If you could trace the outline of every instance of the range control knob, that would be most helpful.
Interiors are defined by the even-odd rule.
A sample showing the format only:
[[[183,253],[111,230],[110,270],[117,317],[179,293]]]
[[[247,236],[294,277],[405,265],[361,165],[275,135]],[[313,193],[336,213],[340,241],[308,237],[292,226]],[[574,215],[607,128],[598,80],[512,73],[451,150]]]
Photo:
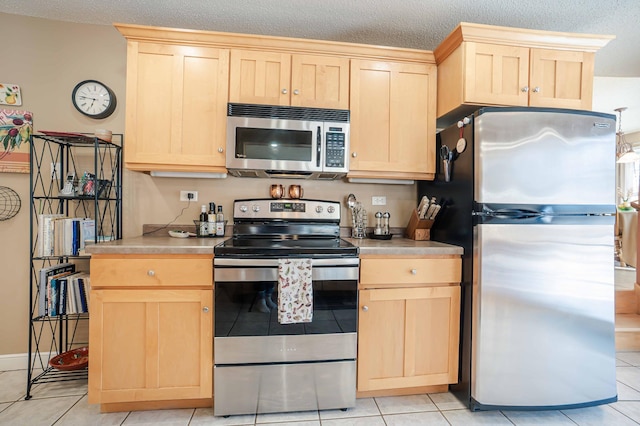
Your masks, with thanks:
[[[315,209],[316,212],[318,213],[322,213],[323,211],[323,207],[320,205],[318,205]]]
[[[260,211],[260,206],[258,205],[253,205],[252,210],[252,211],[256,213]]]
[[[247,212],[248,208],[246,205],[241,205],[239,209],[240,209],[240,211],[244,213]]]

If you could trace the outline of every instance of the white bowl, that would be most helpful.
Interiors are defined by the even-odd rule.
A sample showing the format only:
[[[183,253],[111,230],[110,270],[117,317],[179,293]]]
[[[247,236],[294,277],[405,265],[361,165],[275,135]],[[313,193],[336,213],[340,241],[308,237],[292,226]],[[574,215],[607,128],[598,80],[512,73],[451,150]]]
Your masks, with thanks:
[[[190,233],[185,231],[168,231],[170,236],[176,238],[188,238],[190,235]]]

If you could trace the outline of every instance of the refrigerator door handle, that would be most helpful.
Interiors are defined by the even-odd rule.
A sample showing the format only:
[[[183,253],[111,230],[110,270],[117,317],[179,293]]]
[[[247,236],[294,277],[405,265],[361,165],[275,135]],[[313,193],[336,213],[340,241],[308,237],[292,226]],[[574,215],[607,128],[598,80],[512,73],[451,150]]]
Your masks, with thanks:
[[[522,209],[503,209],[493,210],[485,207],[483,210],[483,215],[496,218],[513,219],[522,219],[535,218],[544,216],[544,213],[539,211],[534,210]]]

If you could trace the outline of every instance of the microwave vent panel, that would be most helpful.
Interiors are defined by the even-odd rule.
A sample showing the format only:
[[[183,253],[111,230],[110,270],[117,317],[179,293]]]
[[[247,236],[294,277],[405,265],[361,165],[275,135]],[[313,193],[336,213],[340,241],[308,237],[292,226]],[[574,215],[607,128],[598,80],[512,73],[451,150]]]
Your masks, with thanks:
[[[350,110],[344,110],[281,106],[228,103],[228,116],[241,117],[248,117],[274,119],[274,118],[292,120],[316,121],[339,122],[349,123],[350,119]]]

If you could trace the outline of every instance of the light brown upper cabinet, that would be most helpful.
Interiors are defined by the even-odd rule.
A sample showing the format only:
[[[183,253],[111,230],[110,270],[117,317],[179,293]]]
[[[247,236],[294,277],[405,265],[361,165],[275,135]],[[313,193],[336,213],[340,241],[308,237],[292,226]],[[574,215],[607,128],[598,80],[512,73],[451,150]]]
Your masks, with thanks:
[[[114,24],[128,42],[125,165],[130,170],[145,171],[225,172],[226,107],[228,102],[352,110],[351,138],[360,156],[352,162],[352,176],[399,179],[433,179],[435,166],[436,69],[434,55],[430,51],[338,42],[119,24]],[[352,59],[359,65],[350,69]]]
[[[208,47],[128,41],[127,72],[126,126],[127,142],[124,148],[125,165],[131,170],[146,171],[162,170],[171,171],[225,172],[226,109],[228,94],[229,50]]]
[[[414,179],[433,179],[435,172],[435,143],[436,79],[436,66],[432,64],[361,60],[353,59],[351,63],[351,107],[350,168],[349,177],[365,178]]]
[[[242,103],[344,109],[349,109],[349,59],[344,57],[289,54],[276,52],[240,50],[231,50],[229,103]]]
[[[458,120],[461,116],[482,105],[531,106],[584,109],[591,109],[593,85],[595,51],[604,46],[614,36],[603,36],[539,31],[465,23],[461,23],[434,52],[438,66],[438,95],[437,113],[440,125],[446,125]]]

